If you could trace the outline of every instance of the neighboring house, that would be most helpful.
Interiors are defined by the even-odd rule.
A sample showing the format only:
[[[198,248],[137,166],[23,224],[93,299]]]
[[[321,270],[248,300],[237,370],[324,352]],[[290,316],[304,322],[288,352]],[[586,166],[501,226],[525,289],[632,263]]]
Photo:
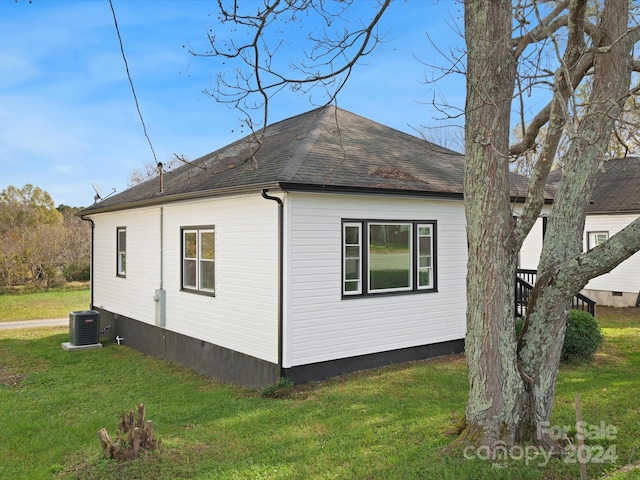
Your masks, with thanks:
[[[640,158],[636,157],[604,160],[596,181],[586,213],[584,236],[584,251],[590,249],[605,241],[640,216]],[[640,306],[640,253],[636,253],[610,272],[593,279],[586,285],[582,292],[598,304],[617,307]],[[544,223],[543,216],[537,223],[523,246],[521,258],[521,268],[536,269],[542,246]],[[562,170],[552,171],[549,177],[549,185],[557,188],[562,178]]]
[[[216,378],[251,387],[267,386],[283,375],[296,382],[322,379],[359,369],[463,351],[465,330],[467,244],[463,203],[463,155],[329,105],[268,126],[259,150],[252,135],[149,181],[97,203],[82,212],[83,218],[93,221],[92,307],[101,313],[101,326],[111,325],[107,334],[132,348],[179,363]],[[526,190],[526,181],[514,175],[514,198]]]

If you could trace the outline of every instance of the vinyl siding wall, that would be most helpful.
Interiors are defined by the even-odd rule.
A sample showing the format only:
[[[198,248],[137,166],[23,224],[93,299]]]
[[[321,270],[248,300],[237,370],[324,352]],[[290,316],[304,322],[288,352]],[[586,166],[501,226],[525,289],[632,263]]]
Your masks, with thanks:
[[[584,287],[583,292],[599,304],[615,306],[634,306],[640,291],[640,253],[636,253],[610,272],[593,279]],[[637,218],[637,215],[588,215],[585,220],[585,227],[583,239],[583,251],[587,250],[589,232],[608,232],[610,238]],[[537,269],[542,248],[542,219],[539,218],[525,241],[521,252],[520,261],[521,268],[530,269]],[[623,292],[625,298],[613,295],[613,292]]]
[[[278,211],[276,202],[265,200],[257,193],[251,195],[175,203],[148,209],[138,209],[93,216],[95,223],[94,304],[109,311],[151,324],[156,324],[156,304],[153,299],[156,289],[160,289],[160,226],[162,217],[163,243],[163,277],[166,294],[166,329],[256,357],[277,364],[278,299]],[[215,297],[207,296],[181,290],[181,227],[214,225],[215,231]],[[117,226],[127,226],[127,278],[115,277],[115,230]]]
[[[285,299],[285,314],[283,363],[285,368],[325,361],[464,338],[466,301],[465,284],[467,252],[463,201],[435,200],[354,195],[330,195],[291,193],[286,196],[286,256],[285,277],[289,286]],[[342,219],[411,220],[437,220],[438,292],[397,295],[372,295],[362,298],[342,298],[341,258],[342,250],[341,237]]]
[[[610,272],[593,279],[584,287],[588,290],[594,290],[626,292],[632,293],[636,295],[640,292],[640,253],[637,253],[622,263]],[[609,233],[609,237],[611,237],[628,225],[638,217],[638,215],[591,215],[586,217],[585,226],[584,247],[585,251],[587,247],[587,239],[588,232],[599,232],[604,231]]]
[[[154,291],[158,286],[160,268],[159,209],[149,208],[110,213],[91,217],[95,224],[94,232],[93,287],[94,305],[98,307],[148,323],[155,323],[155,304],[153,300]],[[116,252],[116,227],[126,227],[126,277],[117,277]]]
[[[526,269],[537,269],[539,262],[543,244],[543,218],[539,217],[526,238],[521,249],[519,260],[519,268]],[[550,206],[544,206],[542,210],[542,215],[548,215],[550,211]],[[516,208],[516,215],[518,214],[518,210]]]

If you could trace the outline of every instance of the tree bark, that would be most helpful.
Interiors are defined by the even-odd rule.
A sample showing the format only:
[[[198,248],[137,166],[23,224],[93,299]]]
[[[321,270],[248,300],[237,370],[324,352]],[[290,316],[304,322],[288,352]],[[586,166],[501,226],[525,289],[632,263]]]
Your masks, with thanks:
[[[638,240],[632,236],[640,229],[640,220],[605,252],[604,248],[582,255],[585,209],[592,191],[600,161],[604,159],[613,126],[629,93],[632,64],[631,49],[636,40],[627,35],[629,13],[627,0],[608,0],[605,4],[598,31],[590,33],[596,39],[592,91],[580,122],[570,125],[575,131],[565,161],[566,175],[556,196],[548,224],[536,286],[532,294],[521,338],[516,342],[513,313],[513,289],[518,251],[542,205],[542,188],[562,130],[568,119],[568,102],[577,76],[584,76],[586,2],[582,0],[569,1],[567,48],[556,77],[549,126],[540,161],[536,167],[523,217],[517,222],[513,220],[509,199],[508,166],[510,111],[516,76],[516,59],[509,43],[512,25],[511,1],[494,0],[485,2],[465,2],[465,35],[467,42],[467,77],[465,202],[469,251],[467,282],[467,328],[466,349],[470,383],[465,430],[453,446],[469,443],[488,446],[536,443],[551,449],[555,448],[544,427],[550,419],[556,380],[571,298],[595,273],[607,271],[639,249]]]
[[[514,222],[510,201],[508,144],[511,100],[515,85],[516,63],[511,47],[511,1],[496,0],[485,2],[465,2],[465,35],[467,39],[467,69],[465,203],[469,252],[467,279],[467,323],[466,352],[470,383],[469,397],[466,412],[466,428],[458,442],[490,446],[501,440],[510,445],[517,441],[522,397],[524,385],[517,368],[515,331],[513,311],[514,280],[517,262]]]
[[[586,112],[579,125],[565,159],[565,175],[555,199],[549,219],[538,272],[538,279],[529,304],[519,351],[519,358],[526,382],[529,398],[526,404],[529,411],[523,417],[530,419],[529,425],[523,425],[527,440],[551,446],[543,427],[550,419],[557,375],[571,297],[581,289],[594,274],[583,259],[590,254],[582,255],[585,209],[588,204],[600,163],[605,156],[613,127],[628,96],[632,67],[630,42],[625,40],[629,14],[627,0],[609,0],[605,3],[602,19],[601,53],[595,57],[593,86]],[[612,254],[607,258],[607,272],[628,255],[618,250],[616,259]],[[585,263],[584,267],[575,262],[579,257]]]

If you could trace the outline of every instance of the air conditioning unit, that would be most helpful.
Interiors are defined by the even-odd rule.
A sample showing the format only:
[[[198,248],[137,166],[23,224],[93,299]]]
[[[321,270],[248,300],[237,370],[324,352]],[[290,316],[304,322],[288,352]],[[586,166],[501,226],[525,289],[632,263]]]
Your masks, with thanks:
[[[100,335],[99,321],[100,317],[99,312],[91,310],[85,311],[74,311],[69,314],[69,343],[74,346],[91,345],[98,344]]]

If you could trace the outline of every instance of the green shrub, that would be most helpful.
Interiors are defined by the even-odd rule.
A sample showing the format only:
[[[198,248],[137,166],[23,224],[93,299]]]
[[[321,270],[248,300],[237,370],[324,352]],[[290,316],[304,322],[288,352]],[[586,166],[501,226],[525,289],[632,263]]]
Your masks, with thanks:
[[[562,359],[566,361],[584,361],[593,360],[595,353],[603,343],[603,337],[601,333],[599,324],[593,316],[586,312],[578,310],[570,310],[562,352]]]
[[[88,281],[90,277],[90,264],[88,260],[83,260],[64,265],[63,270],[63,276],[67,282],[78,281]]]
[[[599,325],[595,318],[587,312],[579,310],[570,310],[561,356],[562,360],[572,362],[588,361],[593,360],[595,353],[602,344],[603,340]],[[516,334],[519,336],[523,326],[523,319],[519,318],[516,321]]]
[[[519,317],[515,319],[516,337],[517,338],[519,338],[521,332],[524,324],[524,319],[521,317]]]

